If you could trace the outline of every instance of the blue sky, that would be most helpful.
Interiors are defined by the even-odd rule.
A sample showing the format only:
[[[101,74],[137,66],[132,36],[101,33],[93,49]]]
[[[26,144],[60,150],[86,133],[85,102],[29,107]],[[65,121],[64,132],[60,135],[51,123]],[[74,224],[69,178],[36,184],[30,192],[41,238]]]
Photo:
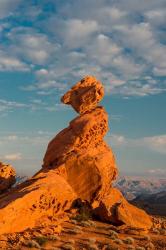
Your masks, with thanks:
[[[60,97],[68,88],[87,74],[92,74],[102,81],[105,87],[105,97],[102,103],[109,114],[110,130],[106,138],[107,142],[111,145],[115,153],[118,165],[121,173],[157,176],[166,176],[166,86],[166,37],[165,33],[166,7],[165,0],[115,0],[65,0],[39,0],[30,1],[20,0],[0,0],[0,160],[9,163],[13,164],[19,174],[33,174],[41,167],[42,161],[48,142],[55,134],[66,126],[70,120],[77,115],[72,109],[61,104]]]

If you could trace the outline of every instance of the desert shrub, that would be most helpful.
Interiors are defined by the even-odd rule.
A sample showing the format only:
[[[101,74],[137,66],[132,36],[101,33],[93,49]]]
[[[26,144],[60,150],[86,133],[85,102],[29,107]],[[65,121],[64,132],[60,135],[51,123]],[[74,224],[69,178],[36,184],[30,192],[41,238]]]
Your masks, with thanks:
[[[25,242],[24,241],[24,245],[28,247],[29,248],[36,248],[40,249],[40,245],[38,244],[39,243],[34,240],[29,240]]]
[[[40,246],[44,245],[48,240],[48,238],[44,236],[39,236],[35,238],[35,239]]]
[[[144,235],[142,238],[143,240],[150,241],[151,239],[149,235]]]
[[[88,221],[82,221],[81,224],[81,226],[86,227],[90,227],[91,225],[92,224]]]
[[[84,208],[80,209],[79,214],[76,215],[73,219],[79,222],[83,221],[87,221],[91,219],[92,217],[91,212],[87,209],[83,207]]]
[[[111,235],[109,238],[112,240],[116,240],[118,238],[114,235]]]
[[[69,239],[67,242],[71,244],[75,244],[75,240],[73,239]]]
[[[52,235],[48,236],[48,238],[49,240],[60,241],[60,237],[56,235]]]
[[[138,246],[134,249],[137,250],[145,250],[145,248],[140,246]]]
[[[158,234],[160,233],[158,229],[157,228],[153,228],[152,231],[153,233]]]
[[[88,246],[88,250],[98,250],[98,247],[94,244],[92,244]]]
[[[109,235],[111,236],[115,236],[113,237],[118,238],[118,233],[113,230],[109,230]]]
[[[152,242],[150,242],[145,246],[147,250],[150,250],[155,249],[155,248]]]
[[[111,246],[110,244],[107,244],[104,249],[107,250],[119,250],[119,248],[115,246]]]
[[[133,246],[128,246],[127,250],[135,250],[135,247]]]
[[[91,245],[92,244],[96,243],[96,238],[92,238],[92,237],[88,239],[88,241]]]
[[[67,233],[76,235],[77,234],[81,233],[81,231],[79,229],[75,228],[71,229],[69,229],[65,231]]]
[[[89,221],[89,222],[91,226],[96,227],[96,223],[93,221]]]
[[[133,244],[134,243],[134,239],[132,237],[128,237],[122,241],[125,243],[128,244]]]
[[[119,245],[122,245],[123,243],[124,242],[120,239],[115,239],[114,242]]]
[[[66,250],[75,250],[75,249],[72,245],[68,244],[65,245],[64,244],[62,248]]]
[[[82,230],[82,227],[78,225],[77,224],[74,228],[78,230]]]
[[[166,229],[162,228],[159,230],[159,231],[161,235],[166,235]]]
[[[72,218],[71,223],[76,225],[78,223],[74,218],[73,220]]]

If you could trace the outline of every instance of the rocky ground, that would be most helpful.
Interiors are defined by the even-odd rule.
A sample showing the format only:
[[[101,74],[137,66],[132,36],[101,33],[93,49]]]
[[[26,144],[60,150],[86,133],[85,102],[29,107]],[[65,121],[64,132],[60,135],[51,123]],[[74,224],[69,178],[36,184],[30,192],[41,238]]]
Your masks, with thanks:
[[[61,226],[58,226],[54,224],[51,224],[44,227],[37,227],[33,229],[28,229],[21,233],[5,234],[7,235],[0,236],[0,249],[8,250],[9,249],[21,250],[32,249],[55,250],[59,249],[74,250],[79,250],[83,249],[92,250],[100,249],[105,250],[120,250],[124,249],[131,250],[152,250],[150,249],[162,250],[166,249],[166,218],[160,217],[153,217],[154,226],[149,232],[137,228],[127,227],[123,225],[118,227],[113,225],[97,221],[91,219],[83,220],[82,219],[86,219],[85,216],[82,217],[77,215],[63,222]]]

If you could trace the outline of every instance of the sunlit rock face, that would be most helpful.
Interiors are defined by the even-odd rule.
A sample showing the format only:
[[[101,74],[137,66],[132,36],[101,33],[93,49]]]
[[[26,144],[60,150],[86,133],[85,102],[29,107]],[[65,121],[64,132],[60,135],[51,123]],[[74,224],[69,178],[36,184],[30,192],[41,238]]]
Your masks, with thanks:
[[[147,228],[151,228],[151,221],[148,215],[143,211],[129,204],[120,192],[112,187],[112,183],[116,179],[118,172],[114,155],[111,149],[104,141],[104,137],[108,130],[108,116],[104,108],[98,105],[104,94],[104,90],[101,82],[98,81],[95,77],[87,76],[73,86],[62,98],[62,102],[73,107],[80,115],[70,122],[69,127],[61,131],[49,144],[43,162],[43,169],[54,169],[57,173],[65,178],[79,198],[80,198],[89,202],[100,219],[106,221],[116,223],[123,223],[132,226]],[[140,215],[143,219],[142,220],[138,219]]]
[[[145,211],[138,208],[132,205],[124,198],[122,194],[118,189],[114,188],[110,188],[110,193],[100,201],[100,204],[94,209],[94,213],[103,221],[107,222],[111,222],[115,224],[116,225],[126,224],[126,225],[131,227],[148,229],[151,228],[152,224],[151,220],[149,216]]]
[[[88,112],[97,107],[98,103],[100,102],[104,95],[104,89],[101,82],[96,79],[95,77],[91,76],[87,76],[73,86],[61,99],[61,101],[65,104],[71,105],[78,113],[82,114],[88,111]]]
[[[71,104],[77,112],[82,114],[70,122],[69,127],[63,130],[49,143],[47,151],[44,158],[43,168],[53,168],[66,179],[73,189],[81,199],[91,202],[101,200],[109,190],[112,182],[114,181],[117,175],[117,170],[114,156],[112,151],[104,141],[104,137],[108,130],[108,116],[104,108],[97,105],[103,96],[104,92],[102,84],[98,80],[91,76],[87,76],[75,85],[62,97],[62,101],[67,104]]]
[[[0,193],[2,193],[2,192],[7,190],[8,189],[13,185],[15,184],[16,180],[16,173],[13,167],[10,165],[2,164],[4,163],[0,162]]]
[[[102,83],[92,76],[87,76],[74,85],[62,98],[62,102],[73,107],[79,114],[75,119],[70,122],[68,127],[64,129],[51,140],[44,156],[42,169],[31,178],[17,186],[6,195],[0,198],[0,234],[23,231],[27,228],[32,228],[44,222],[46,218],[52,221],[58,220],[60,214],[62,219],[66,211],[70,211],[71,206],[78,200],[86,201],[93,212],[97,215],[100,220],[118,224],[124,224],[148,229],[152,225],[151,220],[145,212],[129,204],[118,190],[113,188],[112,185],[118,174],[115,158],[111,148],[104,142],[104,137],[108,130],[108,116],[104,108],[98,105],[104,94]]]
[[[54,173],[54,171],[50,171],[46,173],[42,172],[38,174],[30,179],[19,185],[13,190],[4,197],[0,199],[0,234],[18,232],[22,231],[28,228],[32,228],[36,226],[42,225],[42,223],[45,223],[46,218],[50,218],[51,220],[59,214],[64,212],[64,210],[69,209],[72,203],[76,198],[76,196],[73,191],[69,184],[60,176]]]

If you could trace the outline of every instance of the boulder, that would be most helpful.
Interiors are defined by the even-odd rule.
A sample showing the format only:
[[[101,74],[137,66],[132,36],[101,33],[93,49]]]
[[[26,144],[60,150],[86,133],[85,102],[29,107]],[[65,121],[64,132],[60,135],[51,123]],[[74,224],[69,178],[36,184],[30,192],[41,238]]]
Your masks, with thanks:
[[[107,222],[111,222],[118,225],[124,224],[127,226],[138,228],[146,229],[150,229],[152,225],[152,222],[148,214],[144,211],[143,210],[136,207],[127,202],[123,196],[120,191],[115,188],[111,188],[108,196],[101,200],[99,206],[94,208],[94,214],[101,220]]]
[[[72,106],[75,110],[77,112],[81,114],[82,114],[95,108],[99,102],[100,102],[104,95],[104,89],[101,82],[96,79],[95,77],[91,76],[87,76],[73,86],[61,99],[64,104],[67,104]]]
[[[26,229],[41,225],[45,218],[49,218],[51,219],[58,216],[58,214],[63,214],[65,210],[69,209],[71,205],[76,198],[76,195],[65,179],[58,175],[53,172],[55,171],[49,171],[46,173],[40,173],[30,179],[19,185],[6,196],[0,199],[0,234],[18,232],[22,231]]]
[[[1,162],[0,163],[0,193],[1,193],[6,190],[10,188],[11,186],[15,184],[16,180],[16,173],[14,169],[11,165],[6,165]]]

